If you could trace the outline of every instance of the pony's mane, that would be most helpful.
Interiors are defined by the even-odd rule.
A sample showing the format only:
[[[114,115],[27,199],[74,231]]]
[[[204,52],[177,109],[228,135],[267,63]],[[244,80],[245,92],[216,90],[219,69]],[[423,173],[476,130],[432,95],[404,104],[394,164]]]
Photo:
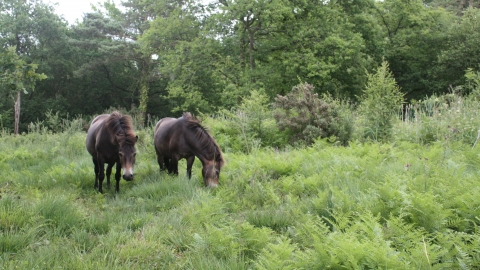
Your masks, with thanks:
[[[119,144],[122,145],[126,144],[135,145],[136,141],[136,136],[133,129],[132,121],[131,117],[127,115],[123,115],[119,112],[115,111],[110,114],[105,123],[108,131],[114,135],[125,135],[123,136],[115,136],[120,139]]]
[[[186,127],[194,132],[197,139],[203,147],[202,151],[203,150],[210,155],[214,157],[216,162],[220,164],[220,168],[224,165],[225,161],[224,161],[222,152],[215,140],[192,114],[187,112],[182,115],[185,120],[184,122]]]

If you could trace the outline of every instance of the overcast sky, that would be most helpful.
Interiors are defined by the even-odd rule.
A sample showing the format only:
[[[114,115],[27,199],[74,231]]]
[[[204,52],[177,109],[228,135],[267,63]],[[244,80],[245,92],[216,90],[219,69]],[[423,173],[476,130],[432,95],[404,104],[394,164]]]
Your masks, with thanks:
[[[69,23],[69,24],[73,24],[77,19],[81,21],[83,14],[92,11],[91,4],[97,5],[98,2],[103,3],[103,0],[49,0],[44,3],[58,3],[55,8],[57,14],[64,17]],[[120,3],[120,0],[113,1],[118,4]]]
[[[76,20],[82,21],[82,17],[84,13],[92,12],[91,4],[94,4],[98,6],[98,3],[103,3],[107,0],[44,0],[44,3],[52,3],[50,4],[59,3],[53,7],[55,7],[56,14],[63,16],[67,20],[69,24],[74,24]],[[121,0],[110,0],[114,2],[119,8]],[[212,2],[212,0],[201,0],[205,4]]]

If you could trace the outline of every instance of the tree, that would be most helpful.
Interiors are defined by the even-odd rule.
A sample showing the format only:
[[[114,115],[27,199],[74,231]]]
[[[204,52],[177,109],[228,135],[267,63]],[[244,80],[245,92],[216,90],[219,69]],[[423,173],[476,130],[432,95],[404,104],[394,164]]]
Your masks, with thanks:
[[[152,106],[150,97],[159,94],[164,86],[161,76],[155,69],[157,61],[152,56],[151,50],[143,50],[138,42],[140,37],[149,29],[151,21],[157,16],[163,12],[158,1],[149,1],[130,0],[122,2],[124,9],[119,9],[114,3],[107,1],[102,6],[94,7],[94,11],[85,15],[81,23],[73,27],[73,37],[72,41],[84,57],[83,62],[75,73],[76,77],[88,81],[90,89],[85,89],[88,95],[101,96],[109,106],[119,106],[129,108],[133,106],[139,108],[143,116],[149,113],[160,114],[166,110],[164,104]],[[106,109],[104,104],[101,103],[102,109]]]
[[[0,2],[0,43],[4,49],[9,47],[13,47],[19,59],[25,62],[24,65],[28,63],[35,63],[35,72],[39,74],[46,73],[50,80],[44,80],[37,85],[35,93],[43,96],[45,88],[51,91],[58,90],[58,85],[62,85],[60,78],[61,78],[67,64],[62,62],[63,49],[66,41],[66,23],[61,20],[58,16],[54,14],[52,6],[47,5],[39,0],[25,0],[21,1],[11,0],[5,0]],[[22,100],[22,122],[29,119],[32,120],[38,117],[28,117],[28,115],[39,116],[39,111],[30,110],[29,103],[34,104],[28,100],[34,96],[32,90],[27,88],[30,92],[26,99]],[[44,98],[39,102],[34,105],[44,109],[47,103]],[[4,110],[11,105],[5,102],[0,102],[0,110]],[[44,88],[43,82],[47,81],[52,82],[54,77],[57,81]],[[16,125],[13,129],[17,131],[23,127]],[[3,91],[9,97],[8,91]],[[17,100],[17,104],[20,105],[20,100]],[[57,96],[57,92],[52,95]],[[20,99],[20,94],[16,96]],[[30,114],[24,113],[30,111]]]
[[[376,15],[379,24],[383,30],[386,41],[384,54],[385,60],[389,62],[389,67],[394,76],[396,81],[404,93],[407,99],[420,99],[435,93],[441,93],[446,91],[447,87],[441,86],[437,83],[435,70],[439,64],[437,60],[440,53],[447,45],[446,41],[448,30],[454,20],[454,16],[440,9],[427,8],[421,0],[404,1],[402,0],[386,0],[375,2]]]
[[[368,51],[362,34],[357,32],[356,27],[350,20],[351,16],[335,1],[320,2],[311,0],[305,1],[227,1],[221,1],[221,12],[217,16],[219,22],[227,28],[219,36],[223,44],[228,44],[231,59],[240,66],[236,69],[237,73],[248,76],[249,80],[236,80],[242,83],[250,83],[251,88],[263,88],[272,99],[278,94],[284,94],[289,92],[298,79],[308,81],[316,86],[316,92],[329,92],[336,96],[353,97],[361,91],[361,86],[364,82],[364,69],[370,70],[373,65],[372,58],[367,55]],[[365,29],[365,33],[370,32]]]
[[[166,93],[162,93],[157,97],[167,102],[170,110],[175,112],[188,111],[209,113],[214,111],[223,104],[219,83],[214,80],[215,72],[213,68],[222,48],[219,45],[219,41],[212,37],[208,32],[203,21],[206,17],[204,7],[195,1],[158,1],[165,6],[163,12],[152,21],[149,28],[141,37],[139,41],[143,52],[158,55],[156,70],[161,80],[166,83]]]
[[[37,80],[42,80],[48,77],[44,74],[35,73],[38,65],[34,64],[27,64],[15,51],[15,47],[9,47],[4,53],[0,55],[0,81],[2,85],[14,101],[15,120],[14,131],[15,136],[19,133],[19,128],[21,103],[21,92],[28,93],[28,90],[34,90],[34,87]]]
[[[467,10],[462,17],[456,18],[449,29],[446,34],[446,39],[444,43],[447,45],[439,54],[438,61],[438,66],[434,69],[435,81],[439,88],[442,87],[445,92],[449,90],[450,86],[457,87],[465,84],[465,72],[469,69],[476,71],[480,71],[480,49],[478,45],[480,42],[480,23],[479,19],[480,13],[480,9],[472,9]]]
[[[139,108],[144,117],[149,109],[148,104],[150,100],[150,96],[156,93],[151,90],[157,90],[162,83],[158,82],[160,78],[159,74],[155,71],[156,61],[151,57],[155,56],[148,50],[142,50],[138,40],[150,27],[151,22],[158,16],[160,16],[168,10],[168,7],[164,6],[162,1],[150,1],[129,0],[122,2],[125,11],[123,12],[112,4],[108,2],[104,3],[104,6],[107,11],[108,16],[120,25],[122,30],[122,35],[117,38],[132,42],[127,42],[127,51],[125,59],[133,63],[136,70],[137,77],[133,77],[133,86],[138,95]]]
[[[112,19],[99,11],[85,14],[82,22],[72,28],[70,44],[75,47],[78,52],[78,58],[77,63],[79,64],[74,73],[75,79],[80,79],[82,86],[78,91],[88,98],[96,101],[92,110],[97,110],[93,113],[98,113],[106,109],[111,106],[130,108],[131,104],[138,105],[138,88],[136,83],[140,76],[138,69],[137,63],[135,62],[136,54],[134,53],[135,43],[128,40],[128,36],[124,34],[125,32],[121,23]]]
[[[388,139],[391,134],[392,124],[392,120],[395,115],[402,104],[404,100],[404,96],[396,82],[391,72],[387,61],[383,61],[381,66],[377,69],[376,73],[368,74],[368,81],[363,94],[359,99],[360,101],[359,112],[363,119],[364,123],[360,126],[364,127],[363,133],[363,137],[380,141],[383,140]]]
[[[465,11],[469,8],[480,8],[480,1],[478,0],[425,0],[427,1],[423,1],[429,6],[436,7],[441,7],[459,16],[462,16]]]

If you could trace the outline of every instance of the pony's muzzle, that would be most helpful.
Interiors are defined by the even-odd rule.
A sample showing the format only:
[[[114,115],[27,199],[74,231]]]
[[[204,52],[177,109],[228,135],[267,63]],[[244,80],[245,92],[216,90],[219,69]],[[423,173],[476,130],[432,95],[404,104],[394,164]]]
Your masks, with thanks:
[[[124,174],[123,177],[124,180],[128,181],[132,181],[134,179],[134,175],[132,174]]]
[[[133,168],[132,167],[128,168],[128,167],[124,169],[123,178],[124,180],[128,181],[132,181],[134,178]]]
[[[218,186],[218,180],[212,179],[206,179],[205,182],[205,186],[208,188],[217,188]]]
[[[216,183],[208,183],[207,186],[209,188],[217,188],[218,186],[218,184]]]

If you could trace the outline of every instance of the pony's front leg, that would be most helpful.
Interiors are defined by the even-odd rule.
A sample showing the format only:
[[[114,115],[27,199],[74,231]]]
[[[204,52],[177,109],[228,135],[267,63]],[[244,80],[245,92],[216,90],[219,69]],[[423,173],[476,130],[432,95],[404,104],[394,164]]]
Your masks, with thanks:
[[[103,157],[98,157],[97,161],[99,170],[99,174],[98,181],[99,179],[98,186],[98,191],[101,193],[103,193],[103,188],[102,190],[103,183],[104,177],[105,179],[104,165],[105,163]]]
[[[115,163],[109,163],[107,166],[106,172],[107,184],[107,189],[110,189],[110,178],[112,170],[112,166],[113,167]]]
[[[195,156],[191,156],[186,159],[187,161],[187,173],[188,179],[192,179],[191,178],[192,167],[195,159]]]
[[[119,185],[121,177],[121,171],[122,167],[120,162],[117,162],[116,166],[116,170],[115,177],[116,181],[115,192],[118,193],[119,193]]]

